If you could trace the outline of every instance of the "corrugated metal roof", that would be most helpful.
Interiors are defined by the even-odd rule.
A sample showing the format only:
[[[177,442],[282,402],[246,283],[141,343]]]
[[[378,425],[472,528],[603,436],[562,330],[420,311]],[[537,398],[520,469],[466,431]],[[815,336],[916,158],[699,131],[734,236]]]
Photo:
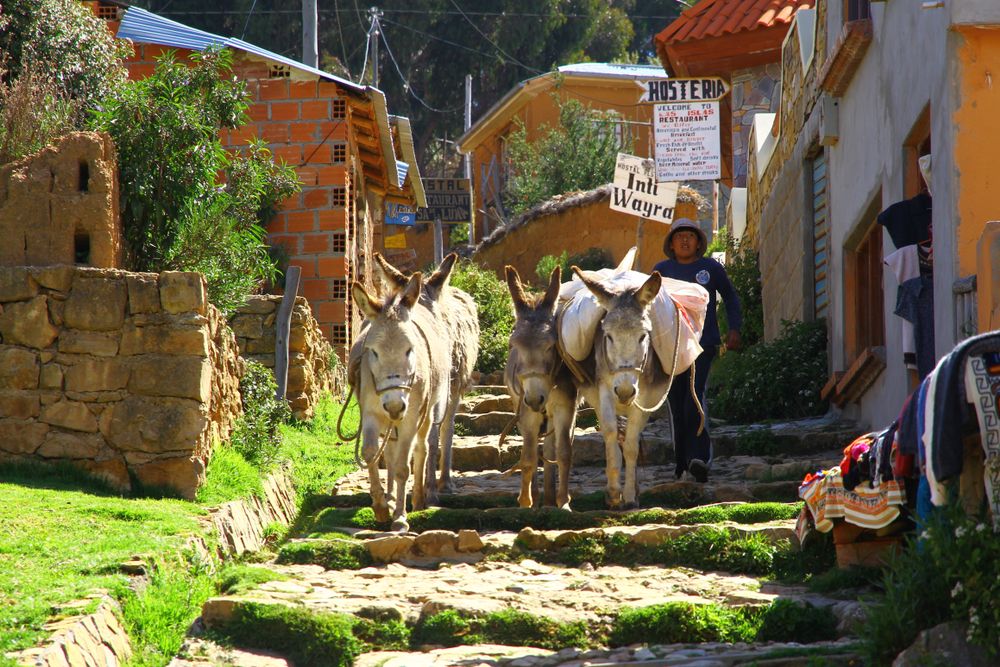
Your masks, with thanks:
[[[614,78],[646,78],[664,76],[663,66],[655,65],[641,65],[606,63],[577,63],[558,67],[558,71],[563,74],[580,74],[604,76]]]
[[[201,51],[212,45],[218,45],[241,50],[292,67],[332,81],[358,92],[364,92],[366,87],[246,42],[235,38],[227,38],[181,24],[138,7],[131,6],[127,9],[123,17],[117,34],[118,38],[126,38],[135,42],[157,44],[163,46]]]
[[[398,181],[400,187],[404,184],[409,168],[408,163],[402,161],[396,160],[396,166]]]
[[[715,37],[790,23],[797,9],[814,7],[816,0],[702,0],[685,12],[656,36],[656,41],[663,43],[675,43]]]

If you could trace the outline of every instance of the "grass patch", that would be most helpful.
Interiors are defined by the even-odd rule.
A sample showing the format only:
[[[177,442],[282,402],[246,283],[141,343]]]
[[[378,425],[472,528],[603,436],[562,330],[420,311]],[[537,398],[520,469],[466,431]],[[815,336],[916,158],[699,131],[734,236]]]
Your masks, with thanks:
[[[846,569],[838,568],[832,568],[811,578],[808,582],[809,587],[811,591],[824,594],[831,594],[841,591],[862,588],[873,588],[881,584],[883,573],[882,568],[855,566]]]
[[[568,647],[586,648],[597,644],[584,622],[561,623],[546,617],[512,609],[506,609],[479,617],[466,617],[454,610],[447,610],[421,619],[412,631],[411,644],[414,649],[427,645],[452,646],[488,643],[512,646],[532,646],[556,650]]]
[[[317,404],[313,419],[307,422],[297,422],[280,426],[280,432],[284,440],[280,453],[281,458],[291,463],[291,471],[300,500],[304,500],[315,494],[329,494],[339,479],[355,469],[353,442],[342,442],[337,433],[337,420],[341,407],[330,395],[325,395]],[[360,413],[356,401],[352,402],[343,418],[342,427],[346,435],[356,432],[360,421]]]
[[[335,540],[315,540],[303,542],[294,542],[283,546],[278,554],[277,562],[283,564],[318,564],[329,570],[358,569],[372,565],[373,561],[366,547],[361,542],[345,539]]]
[[[230,563],[223,568],[217,577],[217,586],[219,593],[227,595],[236,595],[263,583],[271,581],[281,581],[290,579],[287,575],[262,567],[237,563]]]
[[[220,444],[215,446],[206,471],[206,482],[198,489],[196,497],[197,502],[206,505],[218,505],[232,500],[263,495],[263,481],[260,470],[248,461],[238,452],[227,444]]]
[[[100,589],[121,600],[127,595],[127,577],[118,571],[121,563],[141,553],[152,561],[182,552],[187,539],[204,531],[198,519],[205,511],[193,503],[169,499],[139,499],[116,496],[98,481],[68,466],[20,465],[5,464],[0,467],[0,565],[0,654],[32,647],[50,634],[41,627],[53,617],[53,609]]]

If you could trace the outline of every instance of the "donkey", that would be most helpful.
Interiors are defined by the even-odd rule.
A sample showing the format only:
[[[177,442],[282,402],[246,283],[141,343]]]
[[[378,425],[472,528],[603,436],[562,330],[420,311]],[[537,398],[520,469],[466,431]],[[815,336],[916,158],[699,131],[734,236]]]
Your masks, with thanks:
[[[562,270],[557,266],[551,273],[548,287],[544,295],[536,297],[525,294],[519,275],[509,264],[505,269],[506,279],[514,306],[515,322],[509,343],[509,354],[504,377],[510,395],[517,400],[517,422],[523,441],[520,464],[521,484],[518,502],[521,507],[531,507],[535,499],[535,474],[538,464],[538,441],[540,428],[546,423],[548,432],[543,441],[544,473],[544,504],[569,508],[568,478],[571,461],[571,439],[576,417],[577,391],[571,374],[560,358],[558,350],[558,329],[556,317]],[[552,461],[557,459],[559,488],[556,492]]]
[[[432,426],[425,477],[425,486],[428,503],[437,503],[437,492],[451,493],[452,450],[454,434],[454,421],[462,396],[471,388],[473,371],[478,357],[480,332],[477,307],[472,297],[460,289],[451,287],[448,283],[458,255],[451,252],[424,283],[419,302],[433,313],[447,338],[451,353],[451,371],[449,380],[448,399],[443,421]],[[406,285],[409,278],[397,270],[379,253],[374,254],[383,284],[389,293],[401,291]],[[439,481],[434,480],[437,467],[441,469]]]
[[[400,292],[383,301],[373,298],[358,281],[352,284],[352,297],[367,320],[367,331],[352,344],[350,366],[357,369],[358,397],[361,413],[362,452],[369,471],[373,507],[377,521],[389,521],[391,501],[392,530],[402,532],[409,530],[406,515],[406,486],[410,472],[411,455],[414,469],[413,502],[414,510],[426,507],[423,471],[427,452],[428,435],[432,425],[443,418],[447,397],[450,351],[445,343],[446,339],[432,313],[418,303],[423,275],[415,273]],[[384,452],[387,472],[387,494],[383,492],[379,477],[379,459]]]
[[[594,370],[578,388],[590,405],[595,407],[605,443],[607,478],[607,500],[611,509],[628,509],[637,507],[636,467],[639,450],[639,437],[650,417],[664,402],[670,385],[670,376],[666,373],[650,344],[651,329],[650,307],[661,286],[661,275],[655,271],[640,287],[625,287],[606,281],[595,280],[574,265],[573,270],[595,297],[605,312],[595,334],[590,358],[584,361]],[[621,458],[619,454],[617,416],[627,417],[623,448],[625,467],[624,492],[620,484]]]

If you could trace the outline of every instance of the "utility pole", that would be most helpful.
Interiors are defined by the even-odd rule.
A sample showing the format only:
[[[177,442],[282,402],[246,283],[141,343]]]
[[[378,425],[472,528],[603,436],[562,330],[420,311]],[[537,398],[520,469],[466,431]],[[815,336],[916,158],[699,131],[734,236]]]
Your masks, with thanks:
[[[378,63],[379,51],[380,24],[379,20],[383,14],[381,10],[374,6],[369,9],[369,15],[371,20],[370,35],[372,66],[372,86],[377,89],[379,85],[379,67]]]
[[[314,68],[318,68],[318,35],[317,0],[302,0],[303,34],[303,63]]]
[[[465,76],[465,98],[464,121],[464,131],[466,132],[470,129],[471,125],[472,89],[472,77],[470,73]],[[473,206],[473,211],[470,215],[468,238],[468,243],[471,247],[475,245],[475,216],[474,214],[475,206]],[[464,156],[464,175],[470,184],[470,191],[471,193],[472,173],[471,155],[467,153]]]

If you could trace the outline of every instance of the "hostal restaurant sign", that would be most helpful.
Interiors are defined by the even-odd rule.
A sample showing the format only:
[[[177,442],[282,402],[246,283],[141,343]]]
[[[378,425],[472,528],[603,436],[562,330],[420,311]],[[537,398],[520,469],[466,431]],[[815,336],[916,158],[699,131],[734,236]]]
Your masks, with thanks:
[[[625,154],[620,152],[617,157],[610,208],[622,212],[669,224],[673,219],[679,183],[674,182],[656,182],[653,160]]]
[[[718,101],[704,102],[681,102],[655,105],[653,117],[656,161],[656,181],[712,180],[721,178],[720,114]]]
[[[472,201],[470,183],[469,179],[422,178],[428,206],[417,210],[417,222],[433,222],[437,219],[446,224],[468,224],[471,219]]]

